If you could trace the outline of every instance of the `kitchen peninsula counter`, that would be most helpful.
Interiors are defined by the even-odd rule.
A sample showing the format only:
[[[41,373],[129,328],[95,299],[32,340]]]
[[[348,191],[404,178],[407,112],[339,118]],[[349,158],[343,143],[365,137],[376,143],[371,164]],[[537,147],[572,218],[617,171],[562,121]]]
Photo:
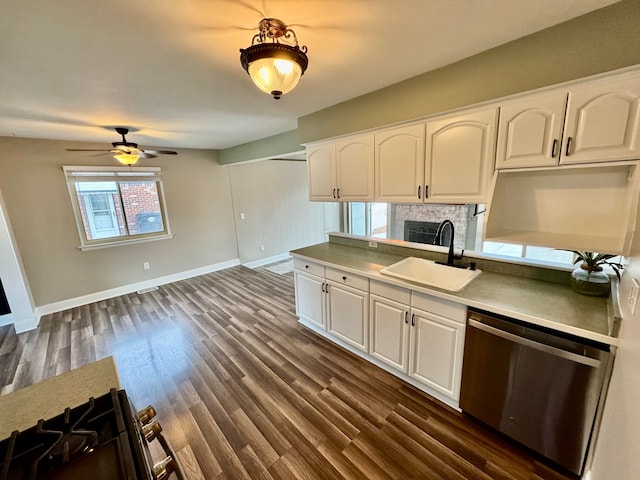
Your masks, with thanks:
[[[0,440],[10,436],[13,431],[26,429],[36,424],[39,419],[48,419],[62,413],[66,407],[73,408],[87,402],[90,397],[97,397],[106,393],[112,388],[121,388],[113,356],[103,359],[4,395],[0,395]]]
[[[290,251],[294,257],[331,267],[434,296],[555,330],[611,345],[618,345],[617,336],[621,319],[613,299],[617,296],[616,284],[612,284],[612,295],[608,298],[584,296],[573,291],[570,285],[530,278],[525,276],[495,272],[486,269],[460,292],[452,292],[380,274],[381,269],[409,256],[380,251],[376,248],[353,246],[331,241]],[[464,257],[467,262],[476,259]]]

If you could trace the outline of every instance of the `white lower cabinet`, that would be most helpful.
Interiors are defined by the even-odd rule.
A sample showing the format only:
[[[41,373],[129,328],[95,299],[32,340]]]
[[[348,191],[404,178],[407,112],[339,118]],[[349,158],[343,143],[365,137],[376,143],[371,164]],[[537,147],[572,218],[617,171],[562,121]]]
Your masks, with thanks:
[[[370,312],[370,355],[380,361],[394,368],[457,402],[459,397],[466,318],[466,306],[458,304],[376,281],[371,281]]]
[[[294,276],[296,307],[296,313],[300,319],[322,329],[326,329],[325,316],[325,267],[311,262],[306,262],[299,259],[294,259]]]
[[[409,356],[411,360],[409,366],[409,375],[428,386],[456,400],[459,398],[465,324],[436,315],[416,309],[412,309],[412,323]]]
[[[369,293],[328,281],[327,308],[327,331],[346,342],[365,352],[367,351],[368,341],[367,337],[368,329],[368,301]]]
[[[464,343],[464,335],[466,324],[466,306],[417,292],[412,292],[411,329],[409,355],[409,376],[456,401],[459,399]]]
[[[390,285],[375,281],[371,281],[370,294],[370,355],[390,366],[404,373],[408,373],[409,322],[411,291],[403,288]]]
[[[327,331],[338,338],[364,352],[368,352],[369,300],[369,282],[367,278],[327,267],[326,272],[327,283],[325,288],[327,301],[326,305]]]
[[[345,272],[338,269],[302,262],[296,259],[294,274],[296,291],[296,311],[301,321],[331,339],[379,365],[386,365],[399,376],[456,407],[459,397],[466,318],[466,306],[394,285]]]

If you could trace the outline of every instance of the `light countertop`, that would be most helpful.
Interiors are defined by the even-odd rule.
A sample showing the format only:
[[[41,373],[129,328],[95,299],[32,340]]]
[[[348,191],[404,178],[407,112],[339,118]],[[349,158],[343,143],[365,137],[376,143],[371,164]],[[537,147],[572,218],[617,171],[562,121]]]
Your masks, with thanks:
[[[112,388],[121,388],[113,356],[106,358],[4,395],[0,396],[0,440],[9,436],[13,431],[26,429],[36,424],[39,419],[48,419],[62,413],[66,407],[74,408],[88,401],[90,397],[98,397],[106,393]]]
[[[398,279],[380,273],[381,269],[405,258],[404,256],[330,242],[293,250],[291,255],[327,266],[332,266],[342,270],[438,297],[549,328],[611,345],[618,345],[617,332],[620,318],[615,318],[614,310],[611,299],[585,296],[574,292],[569,285],[549,282],[489,271],[484,271],[460,292],[452,292]]]

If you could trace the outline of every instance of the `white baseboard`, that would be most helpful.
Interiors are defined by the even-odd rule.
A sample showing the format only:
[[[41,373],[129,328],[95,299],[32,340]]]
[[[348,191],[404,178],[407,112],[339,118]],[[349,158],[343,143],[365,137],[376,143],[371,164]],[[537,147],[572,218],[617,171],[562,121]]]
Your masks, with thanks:
[[[286,253],[258,260],[251,262],[241,264],[248,268],[254,269],[262,266],[268,264],[280,261],[285,260],[292,257],[287,253]]]
[[[16,333],[22,333],[37,328],[39,322],[40,316],[34,312],[34,315],[27,318],[21,319],[17,319],[13,312],[8,314],[2,315],[0,317],[0,326],[4,326],[8,325],[13,324],[15,329]]]
[[[7,313],[9,314],[0,315],[0,326],[5,326],[14,323],[14,315],[11,313]]]
[[[156,278],[81,296],[48,304],[39,306],[35,309],[38,317],[45,315],[96,302],[122,295],[190,278],[239,265],[240,263],[239,259],[235,259],[228,261]]]

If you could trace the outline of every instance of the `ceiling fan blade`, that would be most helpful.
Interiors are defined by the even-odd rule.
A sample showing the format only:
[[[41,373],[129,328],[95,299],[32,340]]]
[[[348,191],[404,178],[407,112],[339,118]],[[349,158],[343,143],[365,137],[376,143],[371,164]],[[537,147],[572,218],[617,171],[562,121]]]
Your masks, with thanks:
[[[173,151],[163,150],[151,150],[145,149],[144,152],[146,153],[150,153],[155,155],[160,154],[177,155],[177,152]]]
[[[136,154],[140,156],[140,157],[147,158],[155,158],[158,156],[151,153],[148,152],[150,151],[142,151]]]
[[[65,150],[70,151],[88,152],[92,151],[97,152],[109,152],[112,150],[108,149],[76,149],[68,148]]]

